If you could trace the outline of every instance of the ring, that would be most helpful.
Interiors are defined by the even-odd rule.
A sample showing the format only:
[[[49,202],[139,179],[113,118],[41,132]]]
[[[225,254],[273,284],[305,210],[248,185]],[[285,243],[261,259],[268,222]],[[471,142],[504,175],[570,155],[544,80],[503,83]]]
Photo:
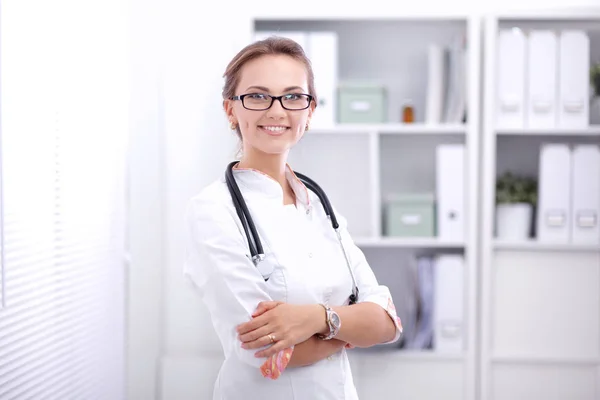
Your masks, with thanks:
[[[273,334],[269,334],[268,336],[272,344],[273,343],[275,342],[275,336]]]

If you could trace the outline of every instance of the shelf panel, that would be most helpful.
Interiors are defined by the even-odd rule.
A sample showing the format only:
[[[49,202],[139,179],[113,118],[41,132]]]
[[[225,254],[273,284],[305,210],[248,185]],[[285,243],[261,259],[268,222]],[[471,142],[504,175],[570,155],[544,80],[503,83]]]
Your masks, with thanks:
[[[388,135],[463,135],[467,132],[465,125],[457,124],[422,124],[418,123],[412,124],[405,124],[391,123],[389,124],[339,124],[331,127],[317,128],[311,130],[306,134],[357,134],[376,133]]]
[[[495,355],[491,357],[493,362],[499,364],[539,364],[546,365],[550,364],[554,365],[558,364],[567,365],[595,365],[600,364],[600,359],[595,357],[573,357],[565,358],[541,356],[507,355]]]
[[[380,358],[385,357],[386,362],[393,360],[402,361],[436,362],[444,361],[457,362],[461,362],[465,360],[465,355],[457,353],[449,353],[437,352],[434,350],[406,350],[395,348],[391,348],[384,346],[376,346],[371,348],[359,348],[348,350],[351,356]]]
[[[539,129],[520,128],[518,129],[513,128],[509,129],[497,129],[496,134],[500,136],[567,136],[571,137],[582,136],[600,136],[600,125],[595,125],[585,128],[561,128]]]
[[[423,237],[425,238],[413,238],[391,237],[367,238],[369,237],[359,237],[354,240],[358,246],[367,247],[386,247],[409,248],[429,248],[442,249],[446,248],[459,249],[464,247],[464,242],[458,241],[441,240],[435,237],[431,238]]]
[[[539,242],[535,240],[524,241],[522,242],[499,240],[494,240],[494,248],[497,250],[506,250],[529,251],[558,251],[562,252],[566,251],[579,252],[600,252],[600,245],[594,245],[568,244],[546,243]]]

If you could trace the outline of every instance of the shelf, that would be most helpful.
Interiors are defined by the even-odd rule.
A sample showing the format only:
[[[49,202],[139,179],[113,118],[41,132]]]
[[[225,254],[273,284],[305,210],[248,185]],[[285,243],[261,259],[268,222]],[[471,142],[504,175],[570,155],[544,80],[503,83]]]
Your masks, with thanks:
[[[529,251],[557,251],[580,252],[600,252],[600,245],[588,244],[590,245],[571,244],[541,243],[535,240],[532,240],[520,242],[499,240],[494,240],[494,248],[497,250],[506,250]]]
[[[364,247],[386,247],[409,248],[427,248],[444,249],[446,248],[459,249],[464,247],[464,243],[459,241],[455,241],[441,240],[435,237],[431,238],[423,237],[425,238],[412,238],[390,237],[371,238],[365,237],[355,239],[355,243],[359,246]]]
[[[520,355],[516,356],[504,355],[500,356],[495,354],[492,358],[493,363],[516,364],[549,364],[553,365],[560,364],[583,365],[596,365],[600,363],[600,359],[596,357],[560,357],[538,356],[528,356]]]
[[[460,354],[437,352],[434,350],[407,350],[395,348],[391,348],[384,346],[377,346],[370,348],[357,348],[349,350],[349,355],[361,357],[385,358],[385,362],[389,362],[390,360],[405,361],[435,362],[446,361],[456,362],[457,361],[462,362],[465,358],[464,354]]]
[[[514,128],[506,129],[497,129],[496,134],[500,136],[525,136],[523,137],[532,136],[596,136],[600,137],[600,125],[596,125],[585,128],[560,128],[538,129],[521,128],[519,129]]]
[[[463,135],[467,132],[465,125],[457,124],[423,124],[419,123],[411,124],[391,123],[389,124],[339,124],[331,127],[323,128],[316,128],[308,132],[308,134],[355,134],[376,133],[388,135]]]

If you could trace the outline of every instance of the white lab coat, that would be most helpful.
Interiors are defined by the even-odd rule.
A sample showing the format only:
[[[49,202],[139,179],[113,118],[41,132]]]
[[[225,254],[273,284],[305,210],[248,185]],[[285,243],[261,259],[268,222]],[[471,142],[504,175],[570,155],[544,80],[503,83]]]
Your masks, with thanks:
[[[309,366],[297,368],[289,367],[275,380],[263,377],[259,369],[265,360],[254,357],[255,350],[243,350],[235,330],[236,326],[251,319],[251,315],[261,301],[274,300],[297,304],[324,303],[334,306],[346,304],[352,289],[352,281],[336,235],[317,196],[300,182],[288,166],[287,177],[296,195],[296,205],[283,205],[283,193],[280,185],[273,179],[259,171],[248,169],[233,169],[234,176],[251,214],[262,242],[266,258],[257,268],[251,261],[247,240],[228,191],[224,178],[213,183],[191,199],[186,212],[187,230],[186,257],[183,273],[194,283],[210,313],[213,325],[222,345],[225,358],[214,387],[214,400],[358,400],[345,348],[330,357]],[[353,242],[347,231],[345,218],[336,212],[343,234],[343,241],[351,262],[359,288],[359,302],[373,302],[384,308],[396,323],[395,342],[399,339],[402,327],[394,309],[388,288],[378,283],[362,252]],[[266,283],[263,274],[271,276]]]

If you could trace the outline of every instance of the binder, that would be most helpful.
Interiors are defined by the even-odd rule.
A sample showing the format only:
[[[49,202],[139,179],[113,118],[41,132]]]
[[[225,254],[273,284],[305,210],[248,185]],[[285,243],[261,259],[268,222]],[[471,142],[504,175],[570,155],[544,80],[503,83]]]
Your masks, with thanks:
[[[455,240],[464,240],[465,212],[465,148],[463,144],[443,144],[436,147],[436,192],[437,202],[436,209],[437,235],[440,239]]]
[[[559,126],[563,128],[583,128],[589,126],[589,93],[590,41],[588,36],[584,31],[574,30],[561,31],[559,42],[560,43],[559,54],[559,100],[560,98],[558,117]]]
[[[567,144],[543,144],[540,149],[538,195],[537,237],[539,242],[565,244],[570,242],[571,209],[570,205],[571,179],[571,151]]]
[[[599,221],[600,215],[600,146],[596,145],[577,145],[573,147],[572,156],[572,180],[573,184],[572,197],[572,216],[571,231],[572,243],[577,244],[590,244],[600,246],[600,225]]]
[[[440,45],[432,44],[428,48],[427,90],[426,98],[425,119],[425,123],[430,124],[437,124],[442,122],[442,117],[444,101],[445,75],[445,51]]]
[[[496,89],[497,93],[496,106],[496,122],[497,128],[523,128],[525,115],[525,85],[526,63],[526,39],[522,30],[516,29],[504,29],[500,30],[498,38],[497,63],[497,85]]]
[[[527,110],[525,124],[527,128],[554,128],[557,124],[557,114],[556,110],[558,94],[557,86],[558,76],[557,68],[558,62],[558,35],[552,31],[545,30],[543,31],[534,31],[530,32],[528,40],[527,63],[527,88],[526,93],[527,97],[526,104]]]
[[[461,353],[463,349],[464,325],[463,290],[464,258],[460,255],[440,255],[435,258],[434,275],[434,340],[434,348],[436,352],[447,353]]]
[[[311,128],[323,128],[332,127],[336,122],[337,99],[336,92],[338,77],[338,38],[336,32],[312,32],[307,35],[307,41],[308,55],[310,59],[314,75],[315,84],[315,88],[318,98],[317,106],[312,116],[310,124]]]

